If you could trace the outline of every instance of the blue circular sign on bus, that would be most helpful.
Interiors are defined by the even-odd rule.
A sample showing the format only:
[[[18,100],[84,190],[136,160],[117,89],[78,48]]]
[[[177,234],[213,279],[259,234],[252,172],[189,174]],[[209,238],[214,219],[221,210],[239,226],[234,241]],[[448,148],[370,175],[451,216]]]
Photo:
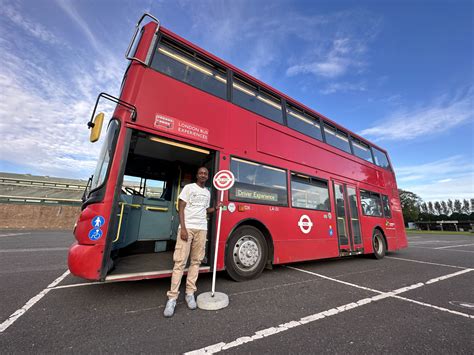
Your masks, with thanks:
[[[100,228],[104,225],[105,221],[104,217],[100,216],[95,216],[91,221],[92,227],[96,228]]]
[[[102,230],[98,229],[91,229],[88,236],[90,240],[94,241],[99,240],[102,236],[103,233]]]

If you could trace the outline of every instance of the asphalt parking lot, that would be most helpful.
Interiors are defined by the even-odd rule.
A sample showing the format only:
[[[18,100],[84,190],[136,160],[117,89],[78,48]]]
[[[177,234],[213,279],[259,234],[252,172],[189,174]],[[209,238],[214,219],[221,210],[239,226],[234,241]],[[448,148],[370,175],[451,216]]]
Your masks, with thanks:
[[[474,348],[474,235],[409,235],[410,249],[388,254],[383,260],[359,257],[292,264],[267,270],[256,280],[239,283],[228,280],[223,272],[218,274],[216,289],[229,295],[230,306],[220,311],[188,310],[181,296],[174,318],[165,319],[162,314],[170,279],[100,284],[86,282],[67,273],[67,250],[73,239],[71,232],[9,231],[0,231],[0,353],[58,353],[62,352],[91,353],[107,352],[124,353],[203,353],[210,352],[245,353],[438,353],[461,354],[472,353]],[[211,274],[203,274],[198,283],[199,291],[205,292],[211,289]]]

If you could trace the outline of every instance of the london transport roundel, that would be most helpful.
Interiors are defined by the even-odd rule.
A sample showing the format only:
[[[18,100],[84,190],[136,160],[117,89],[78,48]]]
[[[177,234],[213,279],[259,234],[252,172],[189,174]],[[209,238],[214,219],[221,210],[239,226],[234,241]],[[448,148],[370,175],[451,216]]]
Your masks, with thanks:
[[[228,170],[221,170],[215,175],[213,179],[213,183],[214,187],[218,190],[223,191],[230,189],[234,184],[235,180],[235,178],[232,172]]]
[[[298,222],[298,226],[299,226],[301,231],[305,234],[311,233],[310,232],[313,226],[313,224],[309,216],[305,215],[302,215],[299,220]]]

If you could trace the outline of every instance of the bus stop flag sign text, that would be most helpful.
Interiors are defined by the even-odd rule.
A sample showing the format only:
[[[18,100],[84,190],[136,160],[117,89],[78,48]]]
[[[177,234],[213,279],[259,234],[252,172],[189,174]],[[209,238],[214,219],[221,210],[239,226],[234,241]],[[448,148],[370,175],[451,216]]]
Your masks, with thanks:
[[[228,296],[222,293],[215,293],[215,287],[216,275],[218,251],[220,232],[222,213],[222,208],[219,208],[216,242],[213,271],[212,288],[212,293],[204,293],[198,296],[198,304],[199,308],[209,310],[215,310],[223,308],[228,305]],[[213,184],[216,189],[220,191],[220,195],[219,200],[221,204],[223,202],[224,192],[234,186],[235,178],[232,172],[227,170],[222,170],[215,174],[213,180]]]

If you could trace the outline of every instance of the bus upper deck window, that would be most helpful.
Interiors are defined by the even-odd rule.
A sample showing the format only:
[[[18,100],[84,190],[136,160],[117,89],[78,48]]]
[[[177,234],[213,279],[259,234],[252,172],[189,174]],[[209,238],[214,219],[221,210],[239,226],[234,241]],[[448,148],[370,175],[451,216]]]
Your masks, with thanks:
[[[348,138],[347,133],[343,132],[336,128],[330,125],[326,124],[325,123],[324,128],[324,129],[326,140],[327,143],[342,150],[343,150],[348,153],[351,153],[349,142]]]
[[[227,86],[226,71],[213,65],[205,60],[185,51],[167,44],[160,43],[154,56],[152,62],[151,67],[163,73],[223,99],[227,98]]]
[[[390,170],[390,165],[387,157],[385,153],[374,147],[372,147],[372,149],[374,156],[376,165],[377,165],[388,170]]]

